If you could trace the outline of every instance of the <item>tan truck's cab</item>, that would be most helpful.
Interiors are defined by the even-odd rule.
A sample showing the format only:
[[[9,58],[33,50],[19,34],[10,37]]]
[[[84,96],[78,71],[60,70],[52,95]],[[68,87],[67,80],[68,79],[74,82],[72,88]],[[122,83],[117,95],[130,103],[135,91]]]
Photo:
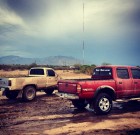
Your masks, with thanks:
[[[53,93],[54,89],[57,89],[57,82],[59,79],[59,77],[52,68],[40,67],[34,67],[29,70],[29,75],[28,77],[24,77],[8,78],[0,78],[0,90],[2,90],[3,94],[4,95],[8,98],[11,99],[15,99],[20,93],[22,96],[23,100],[28,101],[33,100],[36,96],[36,92],[40,90],[45,90],[43,91],[50,95],[51,94]]]

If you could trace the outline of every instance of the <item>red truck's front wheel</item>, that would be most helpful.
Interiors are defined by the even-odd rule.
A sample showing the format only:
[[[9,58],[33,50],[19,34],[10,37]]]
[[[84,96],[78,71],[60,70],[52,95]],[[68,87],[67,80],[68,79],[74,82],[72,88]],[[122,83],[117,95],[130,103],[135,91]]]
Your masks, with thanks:
[[[94,112],[97,114],[107,114],[111,111],[112,107],[112,99],[109,95],[105,93],[100,93],[102,94],[99,94],[95,100],[94,99],[93,106]]]

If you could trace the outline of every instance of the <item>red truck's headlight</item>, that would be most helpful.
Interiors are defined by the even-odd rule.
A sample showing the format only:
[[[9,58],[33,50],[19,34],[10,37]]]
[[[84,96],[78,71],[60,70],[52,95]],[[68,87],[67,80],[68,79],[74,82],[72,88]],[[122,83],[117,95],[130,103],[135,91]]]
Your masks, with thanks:
[[[80,84],[77,84],[77,93],[81,93],[82,88]]]

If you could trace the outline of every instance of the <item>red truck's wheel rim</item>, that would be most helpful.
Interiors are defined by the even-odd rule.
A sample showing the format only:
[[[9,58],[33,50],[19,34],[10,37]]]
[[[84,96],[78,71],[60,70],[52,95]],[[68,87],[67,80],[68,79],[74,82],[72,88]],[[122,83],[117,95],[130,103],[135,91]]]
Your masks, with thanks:
[[[112,99],[108,94],[104,93],[100,93],[94,100],[93,105],[94,112],[97,114],[107,114],[111,111],[112,107]]]
[[[108,99],[104,97],[105,98],[102,98],[99,102],[99,106],[102,111],[107,111],[110,107],[110,103]]]

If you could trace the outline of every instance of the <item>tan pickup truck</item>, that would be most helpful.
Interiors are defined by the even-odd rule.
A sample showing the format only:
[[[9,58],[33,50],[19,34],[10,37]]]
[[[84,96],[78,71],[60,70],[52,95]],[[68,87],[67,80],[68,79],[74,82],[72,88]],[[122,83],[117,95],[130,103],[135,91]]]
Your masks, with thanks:
[[[27,77],[23,77],[7,78],[0,78],[0,90],[2,91],[2,95],[6,96],[9,99],[16,99],[18,95],[21,95],[23,100],[26,101],[30,101],[36,98],[36,92],[39,91],[43,90],[45,93],[51,95],[56,88],[57,90],[57,82],[59,79],[60,78],[55,72],[52,68],[40,67],[34,67],[29,70],[29,75]]]

